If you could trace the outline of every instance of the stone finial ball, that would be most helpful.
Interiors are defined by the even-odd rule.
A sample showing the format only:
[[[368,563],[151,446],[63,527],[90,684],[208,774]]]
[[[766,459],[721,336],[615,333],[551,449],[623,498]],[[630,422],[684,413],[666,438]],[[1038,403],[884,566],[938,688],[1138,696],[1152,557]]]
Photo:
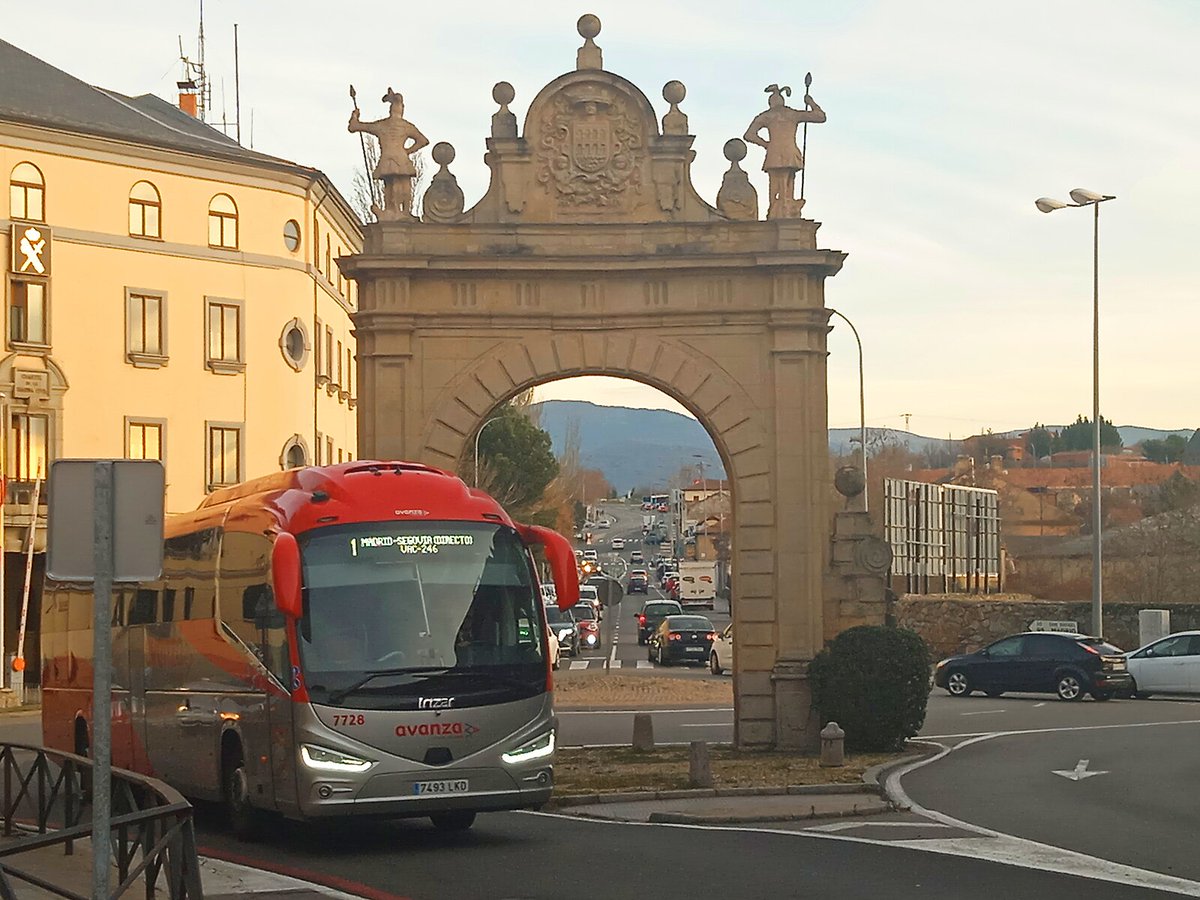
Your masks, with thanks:
[[[449,143],[444,141],[436,144],[432,149],[432,159],[439,165],[444,166],[448,166],[454,161],[456,154],[454,147]]]
[[[671,80],[666,83],[662,90],[662,95],[664,100],[671,104],[676,105],[682,102],[686,96],[686,87],[681,81],[675,80]]]
[[[584,39],[593,39],[601,32],[601,22],[598,16],[591,14],[585,14],[578,19],[577,26],[577,31]]]
[[[492,98],[497,104],[506,105],[512,102],[515,97],[515,91],[512,85],[504,80],[494,85],[492,92]]]
[[[856,497],[862,493],[866,486],[865,476],[859,467],[852,465],[847,465],[839,468],[835,473],[834,484],[839,493],[848,498]]]
[[[747,154],[747,147],[744,141],[740,139],[735,138],[729,140],[724,144],[723,151],[725,158],[731,162],[739,162],[745,158]]]

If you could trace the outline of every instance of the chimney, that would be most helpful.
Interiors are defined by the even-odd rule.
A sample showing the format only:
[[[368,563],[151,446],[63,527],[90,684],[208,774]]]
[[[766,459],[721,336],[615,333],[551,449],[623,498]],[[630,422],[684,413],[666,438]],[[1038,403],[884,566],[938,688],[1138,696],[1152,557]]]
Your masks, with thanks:
[[[957,476],[966,474],[973,469],[973,460],[968,454],[959,454],[953,467],[952,475]]]
[[[186,113],[194,118],[198,118],[198,93],[197,84],[191,80],[177,82],[177,86],[179,90],[178,99],[178,105],[180,110]]]
[[[1003,471],[1003,457],[1000,455],[991,455],[989,461],[989,468],[991,472],[999,473]]]

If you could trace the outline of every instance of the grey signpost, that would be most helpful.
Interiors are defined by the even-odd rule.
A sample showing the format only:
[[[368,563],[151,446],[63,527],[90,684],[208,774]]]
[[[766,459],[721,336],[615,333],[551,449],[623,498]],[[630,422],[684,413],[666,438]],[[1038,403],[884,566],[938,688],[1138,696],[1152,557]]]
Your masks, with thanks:
[[[48,511],[47,576],[56,580],[93,583],[93,697],[91,754],[93,762],[92,875],[92,898],[109,897],[109,835],[111,828],[111,701],[112,678],[111,615],[113,582],[155,581],[161,577],[162,563],[165,477],[161,462],[138,460],[58,460],[51,464]]]

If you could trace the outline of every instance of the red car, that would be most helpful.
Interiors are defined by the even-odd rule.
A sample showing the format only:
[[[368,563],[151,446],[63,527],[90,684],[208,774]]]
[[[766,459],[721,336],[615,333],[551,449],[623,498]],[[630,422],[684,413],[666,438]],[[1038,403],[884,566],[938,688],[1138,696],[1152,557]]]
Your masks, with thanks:
[[[584,603],[579,603],[569,611],[577,624],[579,635],[579,647],[581,651],[594,650],[599,649],[601,643],[600,624],[594,608]]]

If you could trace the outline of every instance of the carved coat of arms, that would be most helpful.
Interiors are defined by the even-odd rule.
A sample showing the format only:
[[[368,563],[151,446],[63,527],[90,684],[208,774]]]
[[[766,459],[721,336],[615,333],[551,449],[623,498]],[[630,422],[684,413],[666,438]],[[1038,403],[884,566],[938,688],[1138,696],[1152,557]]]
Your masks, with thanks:
[[[553,97],[542,119],[537,161],[537,179],[557,194],[561,204],[577,207],[605,207],[617,204],[626,190],[641,191],[645,140],[640,117],[631,114],[625,97],[603,84],[577,84],[566,88]]]

